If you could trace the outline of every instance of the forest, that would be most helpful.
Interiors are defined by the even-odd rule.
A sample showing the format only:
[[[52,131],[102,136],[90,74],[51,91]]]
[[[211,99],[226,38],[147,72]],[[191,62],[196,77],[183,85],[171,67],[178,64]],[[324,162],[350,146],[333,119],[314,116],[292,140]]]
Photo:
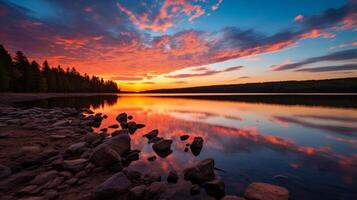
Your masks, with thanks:
[[[44,61],[42,65],[35,61],[30,62],[26,56],[21,51],[17,51],[14,57],[11,56],[9,52],[5,49],[3,45],[0,45],[0,92],[82,92],[91,93],[95,92],[102,93],[114,93],[120,91],[116,83],[110,80],[104,80],[96,76],[90,76],[86,74],[82,75],[73,67],[64,69],[60,66],[55,67],[51,67],[47,61]]]

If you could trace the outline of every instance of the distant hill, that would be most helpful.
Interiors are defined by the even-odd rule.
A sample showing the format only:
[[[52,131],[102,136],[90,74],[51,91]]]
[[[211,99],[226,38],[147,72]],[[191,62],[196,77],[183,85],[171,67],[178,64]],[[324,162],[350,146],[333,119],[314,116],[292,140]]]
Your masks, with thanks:
[[[331,79],[319,80],[295,81],[264,82],[260,83],[232,84],[220,85],[204,86],[183,88],[167,89],[147,90],[142,93],[357,93],[357,76],[352,78]]]

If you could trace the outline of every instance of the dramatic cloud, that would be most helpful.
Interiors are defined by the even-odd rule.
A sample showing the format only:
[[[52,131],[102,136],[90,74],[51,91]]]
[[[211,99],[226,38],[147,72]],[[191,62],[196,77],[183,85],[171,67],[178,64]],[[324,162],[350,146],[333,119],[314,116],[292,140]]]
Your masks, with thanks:
[[[357,59],[357,49],[350,49],[348,50],[340,51],[332,53],[322,56],[309,58],[300,62],[285,64],[284,64],[277,66],[272,66],[273,70],[276,71],[288,70],[293,69],[300,68],[306,65],[315,63],[319,62],[328,61],[342,61],[346,60]],[[300,71],[305,71],[303,70],[297,70]]]
[[[293,23],[291,28],[268,35],[257,30],[234,27],[228,27],[214,31],[214,28],[205,31],[177,29],[180,32],[161,32],[181,21],[193,21],[199,17],[203,18],[208,11],[216,10],[222,1],[171,0],[143,1],[122,1],[110,0],[101,2],[85,1],[78,3],[69,0],[57,1],[46,1],[45,9],[33,9],[27,4],[25,6],[0,0],[0,33],[1,43],[13,53],[16,50],[24,51],[26,55],[41,62],[46,59],[54,66],[61,64],[62,66],[77,67],[79,71],[106,77],[124,77],[145,78],[145,74],[165,74],[188,67],[210,64],[237,58],[278,51],[290,47],[305,38],[330,37],[340,30],[356,28],[356,1],[352,1],[339,8],[330,9],[320,14],[311,16],[306,15],[297,23]],[[221,73],[223,71],[207,71],[207,75]],[[157,31],[155,34],[146,30]],[[180,76],[188,77],[192,74]]]
[[[332,66],[328,66],[312,68],[306,68],[297,70],[295,71],[302,72],[325,72],[338,71],[353,70],[357,70],[357,64],[346,64],[344,65]]]
[[[226,72],[239,70],[240,69],[244,67],[242,66],[235,66],[237,67],[232,67],[222,70],[212,70],[205,68],[198,68],[195,70],[193,71],[197,71],[201,73],[180,74],[174,75],[168,75],[165,77],[170,78],[186,78],[191,77],[206,76],[213,75]]]

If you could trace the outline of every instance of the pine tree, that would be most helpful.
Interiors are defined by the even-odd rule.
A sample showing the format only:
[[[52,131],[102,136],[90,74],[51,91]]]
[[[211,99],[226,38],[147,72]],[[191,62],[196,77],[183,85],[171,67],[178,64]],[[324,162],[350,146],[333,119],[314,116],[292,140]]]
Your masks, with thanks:
[[[12,88],[10,88],[11,80],[11,70],[12,60],[11,56],[5,49],[1,44],[0,47],[0,91],[5,92],[3,91],[8,91]]]

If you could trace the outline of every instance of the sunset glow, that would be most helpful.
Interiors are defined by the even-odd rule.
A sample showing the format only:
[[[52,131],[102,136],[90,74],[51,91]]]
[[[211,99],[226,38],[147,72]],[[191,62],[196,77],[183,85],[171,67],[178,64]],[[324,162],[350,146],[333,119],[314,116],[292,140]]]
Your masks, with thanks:
[[[0,41],[12,54],[20,49],[32,60],[36,60],[41,63],[46,60],[53,66],[76,67],[79,72],[97,76],[117,82],[122,91],[139,91],[151,89],[185,87],[206,85],[272,81],[317,79],[351,77],[357,75],[356,57],[357,29],[357,0],[278,1],[208,0],[204,1],[192,0],[157,0],[153,1],[137,0],[79,1],[48,1],[0,0]]]

